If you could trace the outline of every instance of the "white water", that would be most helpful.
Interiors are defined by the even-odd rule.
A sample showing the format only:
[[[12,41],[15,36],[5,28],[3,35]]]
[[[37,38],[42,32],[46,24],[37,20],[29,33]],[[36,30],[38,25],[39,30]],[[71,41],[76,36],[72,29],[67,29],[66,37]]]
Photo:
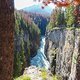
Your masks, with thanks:
[[[31,65],[32,65],[42,68],[49,69],[50,68],[50,64],[49,61],[48,61],[46,56],[45,55],[45,36],[42,36],[41,39],[40,43],[40,47],[37,52],[37,55],[31,59]]]

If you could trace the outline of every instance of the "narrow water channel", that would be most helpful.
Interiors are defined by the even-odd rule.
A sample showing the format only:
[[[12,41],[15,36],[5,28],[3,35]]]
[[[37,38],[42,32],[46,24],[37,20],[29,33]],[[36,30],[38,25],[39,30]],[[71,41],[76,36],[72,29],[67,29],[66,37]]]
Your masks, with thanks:
[[[45,36],[41,36],[40,46],[38,50],[37,49],[37,53],[35,57],[31,58],[31,65],[32,65],[42,68],[49,69],[50,65],[49,61],[48,61],[46,56],[45,53]]]

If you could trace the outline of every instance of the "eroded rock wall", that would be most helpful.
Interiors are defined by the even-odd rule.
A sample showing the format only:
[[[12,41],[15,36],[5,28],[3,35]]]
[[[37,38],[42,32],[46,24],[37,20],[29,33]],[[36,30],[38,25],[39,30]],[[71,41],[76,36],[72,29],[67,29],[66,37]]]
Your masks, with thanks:
[[[51,70],[52,72],[57,74],[57,75],[62,77],[62,80],[75,80],[76,76],[76,72],[78,75],[80,71],[78,73],[76,70],[76,66],[78,66],[77,69],[78,69],[80,68],[79,65],[79,60],[77,64],[77,61],[78,55],[80,54],[80,50],[79,52],[80,48],[80,30],[78,29],[71,30],[69,29],[54,29],[53,31],[49,32],[46,33],[46,38],[47,36],[46,41],[46,50],[47,56],[50,62],[51,66]],[[79,78],[77,79],[79,80]]]

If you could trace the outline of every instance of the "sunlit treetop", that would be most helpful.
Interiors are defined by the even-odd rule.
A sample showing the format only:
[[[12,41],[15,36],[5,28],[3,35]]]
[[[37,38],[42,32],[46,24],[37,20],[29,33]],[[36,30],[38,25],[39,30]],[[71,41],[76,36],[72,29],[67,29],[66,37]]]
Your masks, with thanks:
[[[80,4],[80,0],[42,0],[44,1],[40,0],[38,0],[39,2],[42,1],[43,5],[44,3],[44,6],[46,6],[51,3],[52,3],[58,7],[67,7],[72,4],[73,5],[77,6],[78,5]],[[44,7],[42,5],[42,9],[44,9]],[[37,0],[33,0],[36,1],[37,1]]]

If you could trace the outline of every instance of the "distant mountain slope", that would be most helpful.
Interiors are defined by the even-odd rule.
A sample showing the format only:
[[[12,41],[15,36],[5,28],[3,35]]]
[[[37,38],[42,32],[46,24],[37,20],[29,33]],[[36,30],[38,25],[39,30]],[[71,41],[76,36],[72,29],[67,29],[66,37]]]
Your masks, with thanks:
[[[39,4],[38,5],[34,5],[29,7],[24,8],[23,10],[28,12],[41,14],[45,15],[46,13],[46,16],[50,16],[53,9],[48,6],[47,6],[43,9],[40,7],[43,5]]]
[[[34,13],[28,12],[22,10],[23,13],[24,11],[25,14],[22,13],[24,16],[24,19],[27,20],[28,19],[28,22],[31,23],[33,23],[30,21],[32,21],[39,27],[41,35],[45,35],[46,27],[48,24],[50,20],[50,16],[48,16],[41,14]],[[24,15],[26,14],[28,14],[26,16]],[[29,20],[28,18],[29,16],[30,18]],[[21,12],[21,11],[20,10],[20,12]]]

